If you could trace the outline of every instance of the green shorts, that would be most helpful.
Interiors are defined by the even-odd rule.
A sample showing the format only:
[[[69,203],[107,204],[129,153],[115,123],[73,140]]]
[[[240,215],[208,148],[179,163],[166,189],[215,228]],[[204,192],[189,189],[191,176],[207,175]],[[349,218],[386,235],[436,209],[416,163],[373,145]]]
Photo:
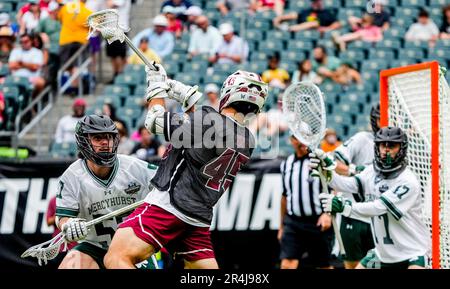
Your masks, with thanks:
[[[340,230],[340,232],[344,246],[345,252],[345,256],[342,257],[346,261],[359,261],[366,255],[368,251],[374,248],[374,244],[370,224],[357,220],[342,216]]]
[[[82,242],[75,246],[72,250],[76,250],[88,255],[94,259],[100,268],[101,269],[106,269],[103,262],[103,259],[107,252],[107,250],[101,248],[90,243],[86,242]]]
[[[360,264],[364,267],[368,269],[407,269],[413,265],[420,266],[425,268],[426,264],[427,256],[418,256],[404,261],[393,263],[384,263],[379,260],[375,253],[375,249],[371,249],[367,254],[361,261]]]

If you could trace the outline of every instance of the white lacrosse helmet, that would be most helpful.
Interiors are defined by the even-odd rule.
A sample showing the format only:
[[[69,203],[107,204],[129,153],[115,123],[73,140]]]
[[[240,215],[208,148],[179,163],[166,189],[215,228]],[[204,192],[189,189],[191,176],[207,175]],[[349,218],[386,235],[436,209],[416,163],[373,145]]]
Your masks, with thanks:
[[[220,98],[219,111],[226,107],[227,107],[236,102],[242,102],[255,105],[255,113],[260,112],[265,102],[268,92],[268,84],[262,81],[261,77],[256,73],[239,70],[227,77],[220,91]]]

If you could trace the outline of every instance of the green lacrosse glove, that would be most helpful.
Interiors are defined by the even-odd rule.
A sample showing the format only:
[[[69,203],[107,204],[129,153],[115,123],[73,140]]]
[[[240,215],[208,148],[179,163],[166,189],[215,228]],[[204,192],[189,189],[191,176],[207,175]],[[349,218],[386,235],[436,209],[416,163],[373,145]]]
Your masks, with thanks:
[[[324,193],[320,193],[319,196],[323,211],[327,213],[333,213],[331,214],[341,213],[345,216],[348,217],[351,213],[352,208],[352,204],[350,200],[345,199],[341,197],[338,197],[332,194]]]

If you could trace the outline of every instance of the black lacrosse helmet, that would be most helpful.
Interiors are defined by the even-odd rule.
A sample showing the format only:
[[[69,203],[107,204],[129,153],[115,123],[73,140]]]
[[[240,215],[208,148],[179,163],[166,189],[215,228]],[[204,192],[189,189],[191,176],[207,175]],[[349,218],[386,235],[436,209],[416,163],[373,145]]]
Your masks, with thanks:
[[[75,131],[77,145],[78,149],[85,158],[90,160],[96,164],[103,167],[110,167],[114,165],[117,157],[117,150],[120,138],[115,123],[111,119],[111,118],[105,115],[87,115],[77,123]],[[113,147],[112,152],[102,152],[96,153],[89,138],[89,135],[96,134],[106,134],[104,133],[113,134]]]
[[[370,113],[370,122],[372,130],[374,134],[375,135],[379,129],[377,122],[380,118],[380,104],[375,104],[377,105],[372,106]]]
[[[407,159],[406,161],[408,142],[407,136],[399,127],[384,127],[379,129],[375,136],[375,155],[374,166],[375,170],[381,173],[386,176],[394,173],[403,171],[407,164]],[[400,143],[400,149],[396,156],[393,158],[388,155],[383,158],[382,159],[379,147],[380,143]]]

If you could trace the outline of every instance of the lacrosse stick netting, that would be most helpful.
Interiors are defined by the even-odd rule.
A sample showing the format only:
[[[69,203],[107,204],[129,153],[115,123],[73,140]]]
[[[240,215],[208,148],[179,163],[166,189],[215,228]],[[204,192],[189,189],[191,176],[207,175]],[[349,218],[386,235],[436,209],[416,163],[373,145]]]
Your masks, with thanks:
[[[103,38],[107,39],[108,45],[115,41],[126,42],[130,47],[141,59],[149,68],[153,70],[157,70],[154,62],[147,59],[142,53],[132,42],[124,33],[130,30],[124,28],[119,25],[119,15],[116,9],[108,9],[102,10],[92,14],[88,17],[88,21],[89,31],[88,38],[94,35],[98,32],[100,32]]]
[[[289,127],[294,136],[303,144],[309,147],[309,151],[314,151],[319,145],[325,133],[326,127],[326,113],[323,95],[319,88],[314,84],[310,82],[300,82],[291,85],[284,91],[282,103],[283,112],[286,117]],[[344,248],[335,217],[336,216],[332,216],[333,228],[341,250],[341,254],[345,254]],[[319,173],[322,186],[324,192],[329,193],[328,189],[328,185],[319,165]]]
[[[61,250],[61,246],[64,244],[63,251],[67,250],[67,243],[63,231],[56,236],[50,240],[40,244],[31,247],[24,252],[21,256],[21,258],[34,257],[38,259],[39,266],[42,262],[43,261],[46,265],[48,261],[53,259],[57,257]],[[142,200],[132,204],[109,213],[100,217],[87,222],[86,225],[89,228],[95,225],[104,221],[123,214],[129,211],[133,210],[145,202]]]

